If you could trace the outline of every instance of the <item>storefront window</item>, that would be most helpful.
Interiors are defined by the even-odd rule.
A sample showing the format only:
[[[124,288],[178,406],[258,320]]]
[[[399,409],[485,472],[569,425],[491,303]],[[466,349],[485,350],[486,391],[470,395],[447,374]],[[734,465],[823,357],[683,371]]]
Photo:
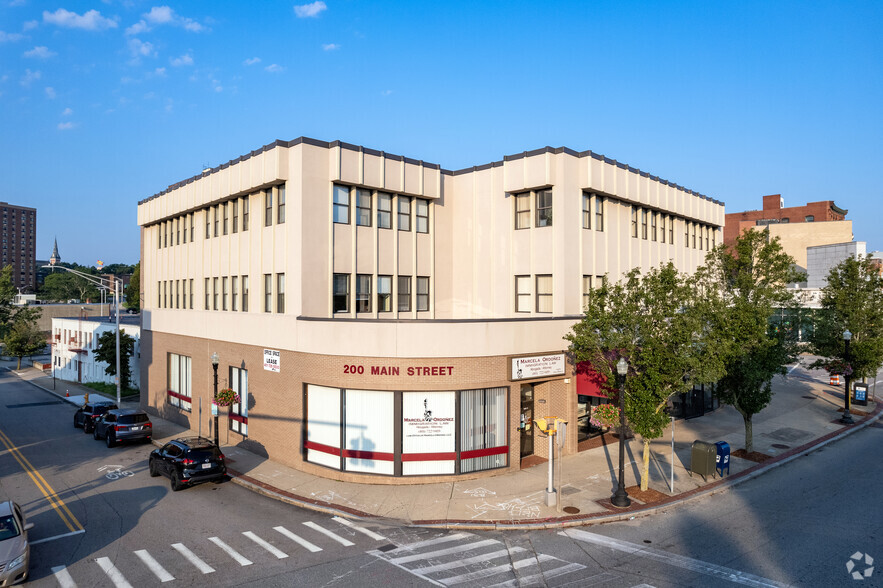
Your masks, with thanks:
[[[456,464],[455,425],[455,393],[446,391],[437,392],[403,392],[402,457],[402,475],[454,474]]]
[[[305,447],[307,452],[307,461],[327,466],[336,469],[340,469],[340,411],[341,393],[340,389],[311,385],[307,388],[307,413],[308,417]]]
[[[464,473],[506,466],[509,451],[506,433],[506,410],[507,388],[501,388],[466,390],[461,392],[460,423],[461,440],[460,471]]]
[[[349,471],[390,475],[394,475],[394,427],[390,426],[394,412],[394,393],[385,391],[345,390],[345,456],[344,470]]]

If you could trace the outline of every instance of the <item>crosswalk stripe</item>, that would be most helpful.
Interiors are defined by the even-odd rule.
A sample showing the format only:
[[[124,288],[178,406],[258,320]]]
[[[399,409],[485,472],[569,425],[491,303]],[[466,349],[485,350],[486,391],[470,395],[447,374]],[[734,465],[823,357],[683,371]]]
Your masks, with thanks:
[[[242,566],[252,565],[254,563],[240,554],[218,537],[211,537],[208,539],[223,550]]]
[[[317,524],[311,521],[302,523],[305,525],[323,534],[340,543],[345,546],[350,546],[354,545],[354,543],[328,530],[323,528]]]
[[[506,572],[542,562],[556,559],[555,557],[539,554],[536,558],[532,557],[527,558],[517,561],[512,564],[508,563],[490,568],[485,568],[477,571],[438,580],[441,583],[446,586],[468,582]]]
[[[505,549],[464,559],[458,559],[448,563],[429,566],[421,568],[413,568],[410,571],[416,574],[427,574],[451,569],[468,565],[479,562],[490,561],[497,558],[507,556],[510,554],[526,551],[523,547],[514,547],[510,549]]]
[[[323,550],[319,547],[295,534],[284,527],[278,526],[273,529],[299,544],[303,547],[314,553]]]
[[[145,550],[138,550],[134,552],[142,561],[157,577],[162,582],[167,582],[176,579],[166,570]]]
[[[289,556],[268,542],[254,534],[253,532],[248,531],[242,533],[247,537],[268,551],[280,560],[288,557]]]
[[[546,579],[550,579],[562,575],[580,570],[586,567],[576,563],[572,563],[561,567],[528,576],[520,576],[515,579],[491,586],[488,588],[513,588],[520,586],[542,585]],[[606,572],[587,577],[583,576],[579,577],[579,586],[586,587],[605,582],[611,582],[619,576]]]
[[[459,540],[473,536],[469,533],[454,533],[452,534],[443,536],[410,544],[401,545],[395,550],[386,553],[390,554],[398,551],[411,551],[425,547],[427,547],[441,543]]]
[[[464,552],[470,549],[488,546],[489,545],[499,544],[498,540],[488,539],[464,545],[459,545],[454,547],[428,552],[406,556],[388,559],[388,561],[398,564],[402,564],[423,559]]]
[[[375,532],[357,525],[352,522],[348,520],[338,516],[334,516],[332,519],[340,523],[366,535],[376,540],[381,541],[387,540],[384,536],[380,535]]]
[[[113,564],[109,558],[105,557],[102,557],[95,560],[114,584],[118,588],[133,588],[131,586],[123,575]]]
[[[77,586],[70,575],[70,573],[66,570],[66,566],[57,566],[50,568],[59,584],[60,588],[77,588]]]
[[[198,569],[204,574],[215,572],[214,568],[213,568],[204,562],[185,546],[180,543],[176,543],[171,545]]]

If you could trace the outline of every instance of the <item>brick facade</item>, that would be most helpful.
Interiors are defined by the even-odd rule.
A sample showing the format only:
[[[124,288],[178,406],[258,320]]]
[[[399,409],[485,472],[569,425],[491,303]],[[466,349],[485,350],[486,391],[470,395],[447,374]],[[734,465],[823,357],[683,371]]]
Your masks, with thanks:
[[[822,201],[809,203],[803,206],[789,207],[783,207],[781,194],[763,196],[763,209],[742,212],[726,213],[725,218],[725,224],[723,233],[724,243],[729,245],[735,242],[737,236],[743,231],[756,226],[758,221],[770,220],[779,223],[785,222],[792,223],[835,221],[845,220],[845,216],[848,211],[838,208],[833,201]],[[812,217],[812,221],[808,221],[808,217]]]

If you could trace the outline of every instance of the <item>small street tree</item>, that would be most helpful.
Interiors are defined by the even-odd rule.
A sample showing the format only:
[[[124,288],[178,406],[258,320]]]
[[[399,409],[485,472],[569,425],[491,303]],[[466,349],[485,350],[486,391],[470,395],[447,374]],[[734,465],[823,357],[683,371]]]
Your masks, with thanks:
[[[126,305],[127,308],[136,312],[140,312],[140,297],[141,293],[140,284],[140,261],[135,266],[129,284],[125,289]]]
[[[12,318],[15,312],[15,308],[13,302],[16,290],[12,283],[12,265],[7,265],[0,270],[0,337],[4,337],[11,325]]]
[[[21,369],[22,358],[41,352],[46,347],[46,337],[37,326],[37,320],[40,315],[40,309],[25,307],[16,312],[11,324],[3,339],[6,354],[18,358],[17,369]]]
[[[854,378],[874,377],[883,362],[883,277],[870,256],[848,257],[830,271],[826,286],[822,289],[821,310],[818,314],[811,344],[814,353],[824,358],[814,363],[812,367],[821,367],[831,370],[838,362],[841,366],[850,365]],[[845,356],[844,330],[852,332],[848,362]]]
[[[716,347],[710,344],[707,314],[710,308],[703,292],[692,287],[692,283],[669,262],[642,275],[636,267],[620,281],[612,285],[605,277],[600,288],[592,291],[584,317],[564,338],[570,342],[569,349],[576,362],[588,362],[595,371],[607,377],[609,388],[616,391],[614,369],[619,357],[624,357],[630,366],[625,386],[626,417],[631,428],[643,439],[643,464],[641,470],[641,488],[646,491],[649,480],[650,441],[661,435],[670,420],[666,410],[670,396],[689,390],[692,381],[715,381],[722,373],[722,366],[715,352]]]
[[[745,452],[753,451],[752,417],[768,405],[772,398],[771,381],[776,374],[787,374],[785,366],[795,360],[798,352],[795,342],[787,334],[785,329],[779,329],[769,321],[776,309],[794,305],[793,297],[785,285],[801,280],[801,275],[793,268],[794,260],[784,252],[777,238],[770,241],[766,232],[750,230],[739,235],[733,246],[719,245],[708,254],[705,265],[697,271],[696,279],[709,289],[709,294],[717,297],[716,310],[709,315],[716,334],[714,338],[724,359],[725,374],[717,383],[716,391],[721,402],[733,406],[742,416],[745,428]]]
[[[116,376],[116,331],[105,331],[97,338],[97,347],[94,352],[95,359],[106,363],[105,374]],[[130,387],[131,377],[131,368],[129,360],[133,354],[134,350],[134,337],[120,331],[120,386],[121,390],[125,390]]]

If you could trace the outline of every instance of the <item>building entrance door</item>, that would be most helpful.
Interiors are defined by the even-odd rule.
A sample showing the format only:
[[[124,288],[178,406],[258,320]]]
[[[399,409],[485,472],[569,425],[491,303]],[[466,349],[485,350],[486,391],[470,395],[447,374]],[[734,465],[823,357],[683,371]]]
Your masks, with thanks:
[[[521,400],[521,419],[525,426],[521,432],[521,459],[534,454],[534,434],[533,430],[534,406],[534,388],[532,384],[522,384],[520,396]]]

